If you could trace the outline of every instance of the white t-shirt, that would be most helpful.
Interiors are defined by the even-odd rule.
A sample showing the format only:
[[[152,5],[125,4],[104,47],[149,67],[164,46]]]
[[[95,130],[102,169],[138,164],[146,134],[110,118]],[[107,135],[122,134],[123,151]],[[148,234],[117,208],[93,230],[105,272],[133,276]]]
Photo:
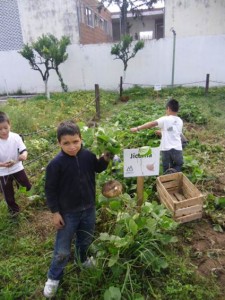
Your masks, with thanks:
[[[180,134],[182,133],[183,123],[182,119],[181,118],[177,116],[170,115],[168,116],[164,116],[156,120],[158,124],[158,126],[161,130],[161,143],[160,147],[162,151],[167,151],[171,149],[182,150],[182,146]]]
[[[20,153],[27,148],[26,147],[22,140],[22,138],[17,134],[9,131],[9,135],[8,139],[0,139],[0,162],[6,162],[12,160],[17,161],[13,166],[9,167],[0,167],[0,176],[4,176],[12,174],[20,171],[24,169],[22,162],[18,160],[19,153]]]

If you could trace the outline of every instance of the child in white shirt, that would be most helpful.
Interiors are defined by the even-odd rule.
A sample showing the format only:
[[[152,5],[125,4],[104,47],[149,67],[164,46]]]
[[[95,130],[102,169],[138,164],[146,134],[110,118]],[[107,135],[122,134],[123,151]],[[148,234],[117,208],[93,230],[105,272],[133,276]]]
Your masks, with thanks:
[[[24,186],[27,190],[31,190],[31,184],[28,179],[23,166],[22,161],[26,160],[28,155],[25,144],[19,134],[10,131],[10,121],[8,116],[4,112],[0,112],[0,187],[8,207],[10,214],[14,216],[19,213],[19,207],[15,200],[14,194],[13,181],[15,180],[16,184]]]
[[[137,131],[154,127],[159,127],[161,135],[161,144],[160,146],[162,157],[163,172],[166,173],[170,169],[180,173],[183,163],[183,157],[181,135],[182,137],[183,122],[181,118],[177,116],[178,111],[179,109],[179,105],[178,101],[174,99],[170,99],[166,105],[166,116],[161,117],[155,121],[151,121],[137,127],[131,128],[131,132],[137,132]]]

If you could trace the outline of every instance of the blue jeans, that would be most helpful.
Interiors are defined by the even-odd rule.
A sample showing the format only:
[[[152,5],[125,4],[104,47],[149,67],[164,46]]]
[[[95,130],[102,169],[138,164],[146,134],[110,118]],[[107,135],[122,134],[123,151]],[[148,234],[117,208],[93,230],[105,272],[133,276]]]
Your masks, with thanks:
[[[179,150],[171,149],[167,151],[161,151],[162,157],[163,172],[165,173],[169,168],[173,168],[174,169],[178,172],[180,172],[183,164],[183,155],[182,150]]]
[[[96,216],[95,207],[78,212],[62,214],[65,224],[63,228],[57,231],[56,239],[53,257],[48,273],[48,278],[55,280],[59,280],[62,278],[64,269],[68,262],[70,257],[72,240],[73,240],[75,236],[75,254],[76,258],[83,262],[87,259],[87,252],[90,245],[92,241],[95,227],[95,222]]]

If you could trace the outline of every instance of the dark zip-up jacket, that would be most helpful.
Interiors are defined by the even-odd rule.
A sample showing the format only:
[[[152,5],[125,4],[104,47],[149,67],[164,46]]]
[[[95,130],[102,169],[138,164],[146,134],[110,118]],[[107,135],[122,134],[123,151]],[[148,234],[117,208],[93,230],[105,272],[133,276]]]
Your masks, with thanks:
[[[95,172],[99,173],[103,171],[107,168],[108,164],[103,157],[97,159],[96,155],[86,149],[82,148],[81,149],[76,156],[70,156],[62,151],[48,164],[46,171],[45,189],[47,200],[47,204],[52,213],[59,212],[61,213],[81,211],[95,206],[95,194],[96,190],[95,185]]]

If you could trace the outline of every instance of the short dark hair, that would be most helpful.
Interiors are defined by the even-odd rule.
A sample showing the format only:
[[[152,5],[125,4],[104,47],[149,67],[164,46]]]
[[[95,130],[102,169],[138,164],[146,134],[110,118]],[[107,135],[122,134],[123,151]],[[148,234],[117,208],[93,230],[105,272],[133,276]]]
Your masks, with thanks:
[[[0,123],[7,122],[9,124],[10,124],[10,120],[7,114],[1,111],[0,112]]]
[[[79,135],[80,138],[81,136],[81,134],[79,126],[77,125],[72,121],[64,121],[66,122],[62,122],[58,125],[57,132],[57,138],[59,142],[61,141],[61,137],[65,135],[75,135],[75,134]]]
[[[170,101],[169,99],[166,105],[166,108],[170,108],[172,110],[170,111],[177,112],[178,112],[179,108],[179,103],[178,101],[174,99],[170,99]]]

